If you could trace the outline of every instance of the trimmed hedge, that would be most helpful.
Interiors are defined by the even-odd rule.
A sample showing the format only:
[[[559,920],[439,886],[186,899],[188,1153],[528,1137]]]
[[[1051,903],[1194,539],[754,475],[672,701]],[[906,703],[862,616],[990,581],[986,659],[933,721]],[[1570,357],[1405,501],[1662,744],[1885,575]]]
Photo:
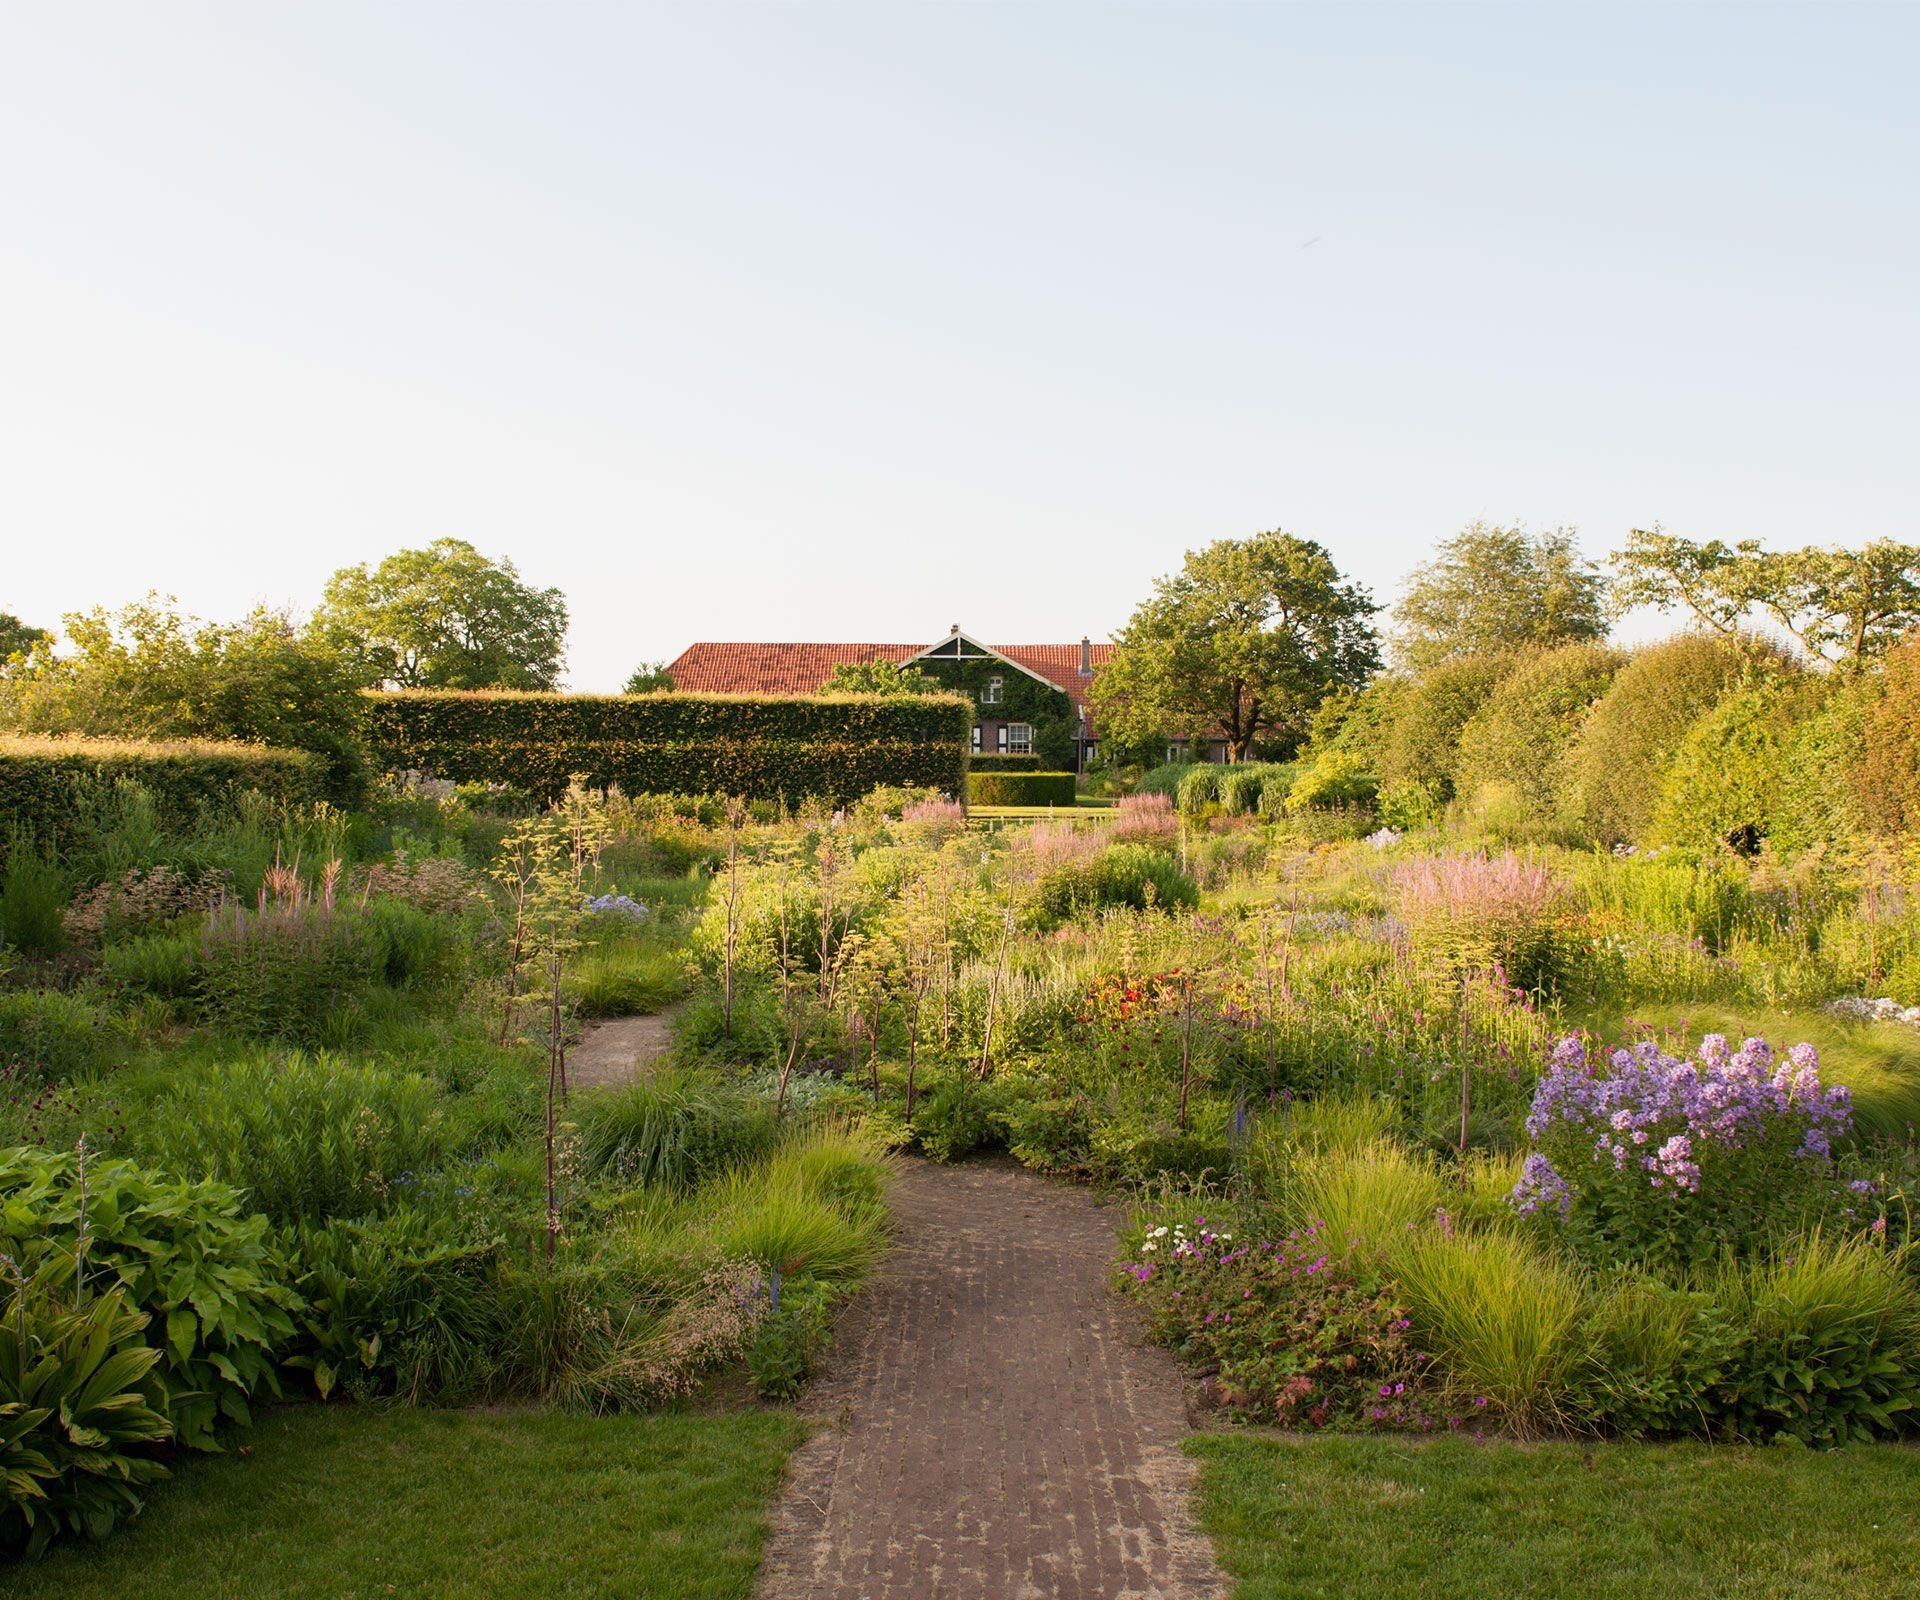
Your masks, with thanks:
[[[237,793],[251,788],[288,803],[305,804],[324,798],[329,784],[326,762],[309,752],[209,741],[141,741],[98,738],[0,735],[0,835],[21,826],[43,841],[55,841],[68,830],[89,799],[121,778],[136,780],[151,793],[163,827],[189,827],[203,807],[230,804]]]
[[[596,696],[490,691],[405,691],[367,695],[367,740],[376,764],[388,770],[417,769],[460,782],[506,782],[548,798],[560,793],[576,773],[598,788],[615,784],[628,793],[702,793],[794,801],[817,796],[845,804],[881,785],[934,788],[957,795],[964,790],[973,708],[954,696],[733,696],[666,693],[632,696]]]
[[[995,773],[988,772],[971,775],[969,783],[969,805],[1006,806],[1074,805],[1077,800],[1077,778],[1072,772]]]
[[[975,773],[1036,773],[1042,770],[1039,754],[974,754],[970,760],[970,770]]]

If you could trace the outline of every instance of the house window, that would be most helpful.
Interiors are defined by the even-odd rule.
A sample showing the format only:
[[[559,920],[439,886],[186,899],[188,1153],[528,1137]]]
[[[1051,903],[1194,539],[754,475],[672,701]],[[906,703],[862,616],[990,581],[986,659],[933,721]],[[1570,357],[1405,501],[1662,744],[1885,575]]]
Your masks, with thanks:
[[[1008,725],[1000,725],[997,730],[997,749],[1000,754],[1008,753]]]
[[[1030,725],[1016,722],[1008,725],[1008,753],[1021,754],[1032,753],[1032,729]]]
[[[977,754],[982,752],[982,729],[976,722],[971,731],[971,748],[973,753]]]
[[[980,698],[981,704],[996,705],[1002,702],[1004,679],[998,675],[989,679],[981,692]]]

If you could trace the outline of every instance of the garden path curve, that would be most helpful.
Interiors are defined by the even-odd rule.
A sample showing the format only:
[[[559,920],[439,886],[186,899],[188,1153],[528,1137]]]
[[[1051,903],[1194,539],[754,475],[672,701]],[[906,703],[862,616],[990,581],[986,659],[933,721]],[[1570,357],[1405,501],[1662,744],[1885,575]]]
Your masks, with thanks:
[[[885,1266],[842,1323],[826,1368],[804,1402],[816,1431],[796,1455],[776,1515],[759,1589],[760,1600],[1223,1600],[1227,1587],[1186,1508],[1194,1468],[1179,1447],[1188,1429],[1181,1377],[1169,1355],[1144,1343],[1107,1285],[1116,1218],[1109,1208],[1000,1159],[947,1168],[907,1161],[894,1193],[895,1240]]]
[[[567,1054],[568,1089],[618,1086],[632,1081],[669,1048],[671,1041],[671,1012],[598,1021],[587,1028],[581,1040]]]

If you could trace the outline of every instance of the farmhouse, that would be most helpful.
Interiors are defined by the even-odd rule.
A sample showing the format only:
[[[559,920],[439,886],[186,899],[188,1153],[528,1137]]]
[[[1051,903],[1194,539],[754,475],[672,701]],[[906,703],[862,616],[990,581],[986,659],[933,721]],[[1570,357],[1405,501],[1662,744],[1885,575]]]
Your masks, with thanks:
[[[971,743],[976,755],[1007,757],[1051,770],[1081,770],[1096,745],[1086,694],[1113,647],[1106,643],[991,645],[981,643],[955,625],[934,644],[696,642],[668,665],[675,688],[692,692],[759,694],[812,693],[820,688],[838,665],[884,661],[913,666],[974,702],[977,708]]]

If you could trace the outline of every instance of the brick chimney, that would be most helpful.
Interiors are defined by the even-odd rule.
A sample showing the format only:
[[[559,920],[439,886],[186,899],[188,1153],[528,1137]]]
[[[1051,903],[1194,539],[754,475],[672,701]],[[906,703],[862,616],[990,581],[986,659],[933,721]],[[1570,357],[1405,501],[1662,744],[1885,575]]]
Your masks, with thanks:
[[[1091,642],[1089,636],[1083,636],[1080,645],[1080,661],[1079,670],[1080,676],[1084,678],[1092,676],[1092,665]]]

